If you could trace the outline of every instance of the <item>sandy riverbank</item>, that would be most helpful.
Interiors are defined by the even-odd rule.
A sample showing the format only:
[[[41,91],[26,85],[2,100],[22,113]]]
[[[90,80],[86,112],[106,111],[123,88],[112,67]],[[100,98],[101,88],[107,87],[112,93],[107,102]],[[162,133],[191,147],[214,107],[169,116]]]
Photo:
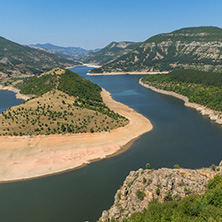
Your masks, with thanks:
[[[111,109],[129,119],[131,121],[126,126],[115,129],[110,132],[73,134],[59,135],[52,135],[46,136],[44,135],[31,137],[27,136],[18,137],[0,136],[0,182],[6,182],[34,178],[58,173],[77,168],[94,160],[98,160],[114,154],[122,149],[124,145],[128,144],[132,140],[149,131],[152,130],[153,126],[149,120],[131,108],[112,99],[109,92],[103,90],[101,94],[105,104]]]
[[[67,67],[66,68],[66,69],[70,69],[80,66],[85,66],[89,67],[100,68],[101,66],[100,65],[92,64],[83,64],[85,63],[73,66]]]
[[[25,101],[35,96],[36,95],[25,95],[20,93],[20,90],[12,86],[4,86],[6,87],[0,86],[0,90],[4,90],[11,91],[15,93],[16,93],[16,99],[18,99],[25,100]]]
[[[92,64],[85,64],[84,62],[83,66],[92,67],[96,68],[100,68],[101,66],[102,65]]]
[[[217,123],[222,125],[222,112],[213,110],[206,107],[202,105],[194,103],[190,103],[188,97],[181,95],[177,93],[171,91],[167,91],[155,88],[155,87],[149,85],[142,82],[140,78],[139,83],[139,84],[154,91],[159,93],[168,95],[173,96],[182,100],[186,103],[183,104],[188,107],[193,108],[200,112],[203,116],[204,115],[208,116],[211,120],[216,122]]]
[[[158,72],[148,72],[142,71],[144,72],[112,72],[96,73],[88,73],[86,74],[90,76],[94,76],[109,75],[127,75],[125,74],[132,75],[146,75],[150,74],[148,75],[161,74],[166,74],[170,73],[168,71]]]

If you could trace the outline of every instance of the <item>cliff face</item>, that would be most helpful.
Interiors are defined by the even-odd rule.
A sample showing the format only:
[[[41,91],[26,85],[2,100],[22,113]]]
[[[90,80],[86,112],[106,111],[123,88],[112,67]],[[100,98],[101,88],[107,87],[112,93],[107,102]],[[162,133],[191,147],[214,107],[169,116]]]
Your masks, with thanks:
[[[193,28],[184,28],[170,33],[160,34],[152,37],[147,40],[134,49],[129,53],[107,64],[102,67],[102,72],[129,71],[168,71],[176,68],[195,69],[206,71],[222,71],[222,29],[215,27],[195,27]]]
[[[187,195],[195,193],[202,194],[206,191],[206,185],[209,179],[213,178],[217,174],[222,174],[222,161],[219,166],[214,170],[210,168],[206,168],[194,170],[188,169],[170,169],[164,168],[156,170],[147,170],[140,169],[136,171],[131,171],[124,182],[121,188],[117,192],[114,199],[114,203],[112,207],[108,210],[103,212],[100,221],[110,221],[113,219],[120,221],[125,217],[131,216],[134,212],[141,212],[145,208],[147,208],[149,202],[155,199],[162,203],[165,200],[174,199],[176,200],[184,197]]]

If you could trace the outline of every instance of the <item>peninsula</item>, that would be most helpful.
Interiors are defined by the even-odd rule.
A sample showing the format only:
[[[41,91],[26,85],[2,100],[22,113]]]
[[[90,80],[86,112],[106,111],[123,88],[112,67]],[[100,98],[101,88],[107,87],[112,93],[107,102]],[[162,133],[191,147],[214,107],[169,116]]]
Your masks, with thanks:
[[[20,93],[34,97],[23,104],[9,109],[0,114],[0,120],[1,124],[0,131],[1,134],[0,139],[1,146],[0,151],[0,159],[1,163],[0,170],[0,181],[4,182],[34,178],[73,169],[89,163],[94,160],[98,160],[109,156],[124,150],[124,146],[134,139],[147,132],[152,129],[152,125],[148,119],[127,106],[113,100],[109,93],[103,89],[87,80],[68,70],[62,69],[55,69],[50,72],[43,74],[38,77],[33,77],[14,85],[20,89]]]

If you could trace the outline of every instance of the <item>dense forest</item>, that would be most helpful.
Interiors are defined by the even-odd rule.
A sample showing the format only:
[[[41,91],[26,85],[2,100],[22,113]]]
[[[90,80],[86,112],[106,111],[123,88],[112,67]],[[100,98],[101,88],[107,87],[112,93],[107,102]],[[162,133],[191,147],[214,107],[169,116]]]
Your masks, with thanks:
[[[36,77],[36,76],[29,78],[24,79],[23,82],[17,84],[16,87],[20,89],[22,94],[34,94],[38,96],[40,96],[51,90],[56,87],[57,81],[57,75],[49,74],[47,75],[43,75],[40,77]]]
[[[91,81],[87,80],[75,73],[67,69],[63,75],[62,74],[59,80],[58,89],[68,94],[68,95],[76,97],[77,96],[81,98],[86,100],[90,100],[95,101],[102,102],[102,99],[100,93],[102,89],[101,88],[101,87],[96,84],[92,83]]]
[[[150,75],[143,78],[142,81],[147,84],[163,90],[172,91],[183,95],[188,97],[190,102],[196,103],[200,104],[217,111],[222,111],[222,74],[220,73],[207,72],[192,70],[175,70],[166,75]]]
[[[102,99],[100,93],[102,89],[101,88],[101,87],[87,80],[75,73],[69,70],[64,70],[64,73],[60,75],[52,74],[40,75],[42,76],[36,77],[25,78],[23,82],[17,84],[16,87],[20,89],[22,94],[34,94],[40,96],[53,89],[57,89],[62,91],[66,93],[71,96],[78,97],[87,100],[97,101],[102,102]]]
[[[209,181],[207,186],[207,190],[204,195],[193,194],[186,197],[181,200],[174,200],[170,195],[166,196],[164,203],[160,203],[154,200],[155,201],[150,202],[148,206],[148,210],[144,210],[143,212],[134,214],[129,218],[124,219],[123,222],[163,222],[167,221],[172,222],[196,222],[209,221],[213,222],[222,221],[222,176],[217,175],[213,179]]]

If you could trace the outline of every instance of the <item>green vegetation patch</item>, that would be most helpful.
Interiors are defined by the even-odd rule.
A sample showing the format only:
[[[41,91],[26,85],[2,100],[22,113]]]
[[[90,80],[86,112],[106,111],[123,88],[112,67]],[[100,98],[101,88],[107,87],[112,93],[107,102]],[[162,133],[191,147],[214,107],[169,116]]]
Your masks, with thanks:
[[[35,77],[28,78],[23,80],[23,82],[17,84],[16,87],[21,89],[20,93],[21,92],[23,94],[36,94],[34,95],[40,96],[50,91],[56,87],[58,79],[56,74],[46,74],[48,75],[43,75],[39,77],[33,76]]]
[[[96,84],[92,83],[91,81],[87,80],[75,73],[69,70],[64,70],[64,73],[60,75],[54,74],[56,73],[42,75],[38,77],[36,77],[36,76],[24,79],[24,81],[14,86],[20,89],[22,94],[34,94],[40,96],[52,90],[53,89],[57,89],[71,96],[77,97],[87,101],[91,100],[92,101],[102,102],[102,99],[100,93],[102,89],[101,88],[101,87]]]
[[[144,201],[144,197],[147,195],[142,191],[138,190],[136,193],[137,198],[142,201],[143,199]]]
[[[207,72],[192,70],[175,70],[166,75],[150,75],[143,78],[142,81],[147,84],[155,87],[161,89],[168,91],[172,91],[188,97],[190,102],[196,103],[200,104],[217,111],[222,111],[222,74],[220,73]]]
[[[90,100],[95,101],[102,102],[102,99],[100,93],[102,89],[101,88],[101,87],[96,84],[92,83],[91,81],[87,80],[75,73],[67,69],[63,75],[61,75],[58,86],[58,89],[71,96],[77,97],[77,96],[85,100]]]

